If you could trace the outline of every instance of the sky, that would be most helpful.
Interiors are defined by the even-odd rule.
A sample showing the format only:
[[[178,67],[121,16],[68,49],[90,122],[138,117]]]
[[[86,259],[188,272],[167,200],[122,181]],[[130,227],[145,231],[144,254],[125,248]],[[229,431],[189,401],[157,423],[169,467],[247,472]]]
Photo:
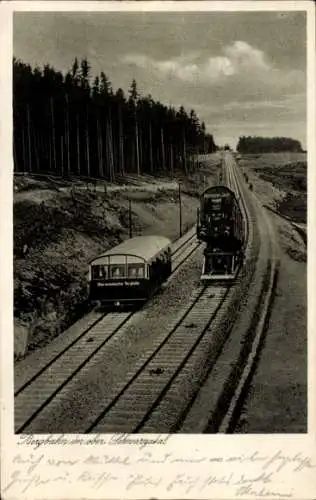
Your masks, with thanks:
[[[153,98],[177,108],[183,105],[188,112],[193,108],[201,121],[205,122],[207,131],[213,134],[217,145],[228,143],[234,148],[240,135],[285,136],[299,140],[306,149],[306,14],[302,12],[256,12],[102,12],[19,12],[14,14],[13,55],[24,62],[42,67],[47,63],[64,72],[71,68],[74,58],[82,59],[86,57],[90,64],[93,77],[104,71],[112,83],[114,90],[120,87],[127,92],[134,77],[137,82],[139,91],[144,95],[151,94]]]

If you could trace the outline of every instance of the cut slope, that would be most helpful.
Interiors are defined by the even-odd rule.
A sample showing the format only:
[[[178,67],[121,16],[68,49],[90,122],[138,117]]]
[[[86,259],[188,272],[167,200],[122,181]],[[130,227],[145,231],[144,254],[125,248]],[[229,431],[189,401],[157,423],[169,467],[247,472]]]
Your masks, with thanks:
[[[139,179],[131,185],[115,186],[104,193],[104,189],[99,185],[96,190],[88,190],[84,183],[51,182],[47,179],[17,178],[14,199],[14,305],[15,327],[15,357],[23,356],[29,351],[47,343],[88,310],[86,280],[89,261],[98,254],[129,237],[129,200],[131,200],[133,235],[146,234],[163,235],[173,240],[179,237],[179,204],[178,181],[168,179]],[[209,166],[181,181],[182,231],[196,223],[196,211],[202,179],[207,174],[207,182],[213,182],[212,171]],[[216,173],[218,160],[216,158],[214,170]]]

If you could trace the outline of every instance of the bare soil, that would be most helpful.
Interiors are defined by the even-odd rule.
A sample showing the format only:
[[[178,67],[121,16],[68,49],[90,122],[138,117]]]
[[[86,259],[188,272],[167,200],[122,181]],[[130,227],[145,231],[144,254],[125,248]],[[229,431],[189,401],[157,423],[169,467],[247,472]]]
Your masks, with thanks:
[[[271,153],[259,155],[243,155],[238,162],[241,168],[249,176],[249,182],[255,185],[257,194],[261,197],[263,203],[276,210],[282,215],[290,218],[295,222],[306,223],[307,217],[307,166],[306,153]]]
[[[253,186],[253,190],[264,204],[276,210],[279,215],[268,212],[275,227],[280,259],[280,268],[273,306],[263,348],[237,428],[237,433],[294,433],[307,432],[307,250],[304,241],[289,220],[306,222],[306,163],[303,157],[289,154],[253,155],[240,159],[239,164]],[[284,216],[290,219],[285,221]],[[298,209],[294,208],[296,202]]]
[[[15,330],[14,348],[16,360],[48,343],[88,311],[86,279],[89,261],[100,253],[129,237],[129,200],[132,208],[132,236],[143,234],[163,235],[173,240],[179,238],[179,180],[181,184],[182,232],[195,224],[198,199],[204,181],[211,184],[216,179],[220,157],[216,155],[208,159],[207,167],[201,163],[198,170],[186,177],[179,174],[175,178],[142,176],[137,178],[131,176],[114,184],[90,183],[39,176],[15,176],[14,183],[14,315]]]

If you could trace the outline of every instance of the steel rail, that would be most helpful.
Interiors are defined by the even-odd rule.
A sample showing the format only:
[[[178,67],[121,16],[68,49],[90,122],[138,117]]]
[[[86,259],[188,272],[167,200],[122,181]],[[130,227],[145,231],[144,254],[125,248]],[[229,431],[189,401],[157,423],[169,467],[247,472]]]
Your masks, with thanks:
[[[200,386],[193,390],[191,399],[170,432],[197,432],[194,428],[197,417],[199,419],[198,432],[205,432],[205,426],[208,427],[208,415],[211,414],[216,420],[222,413],[222,406],[220,402],[217,402],[217,398],[221,399],[222,392],[219,386],[213,389],[211,376],[214,371],[215,380],[218,379],[222,384],[220,372],[220,369],[216,370],[231,339],[233,330],[236,322],[239,318],[239,314],[231,316],[230,311],[238,311],[238,305],[243,301],[248,285],[251,281],[254,274],[253,263],[253,257],[257,254],[258,241],[254,246],[254,230],[251,223],[252,218],[244,199],[235,173],[227,172],[227,180],[230,184],[231,189],[235,191],[236,197],[239,193],[239,202],[244,215],[246,236],[246,244],[245,261],[235,293],[230,304],[228,304],[224,312],[226,319],[222,318],[217,332],[214,332],[214,337],[221,344],[217,346],[217,351],[212,350],[212,363],[205,366],[200,377]],[[229,358],[225,358],[223,366],[230,372],[230,367]],[[224,326],[226,334],[224,340],[220,332]],[[207,413],[201,420],[201,403],[204,413],[207,409]],[[227,165],[227,169],[231,170],[231,165]],[[247,265],[249,269],[246,271]]]
[[[205,285],[195,300],[186,311],[182,318],[181,317],[177,323],[168,333],[161,343],[157,347],[147,358],[123,386],[118,393],[85,431],[86,433],[95,432],[113,432],[117,421],[124,421],[123,427],[129,426],[133,426],[133,430],[124,428],[125,432],[138,432],[143,429],[153,413],[159,405],[172,386],[175,381],[199,346],[228,296],[233,284],[225,285],[225,293],[219,300],[214,311],[205,323],[200,332],[188,348],[185,354],[177,365],[171,376],[167,376],[167,380],[162,383],[163,387],[153,396],[148,409],[144,410],[148,404],[148,394],[144,400],[146,389],[146,377],[148,381],[148,371],[151,364],[154,366],[159,353],[170,344],[172,347],[172,341],[176,331],[179,327],[183,326],[183,322],[194,308],[199,311],[198,307],[205,290],[210,288]],[[134,403],[130,405],[129,392],[134,399]],[[168,350],[165,359],[167,360],[172,349]],[[149,391],[154,392],[153,386],[151,386]],[[162,375],[161,375],[159,381],[160,386]],[[125,415],[128,410],[129,416]],[[205,308],[204,304],[201,312]],[[140,418],[137,414],[142,414]],[[137,423],[133,422],[136,418]],[[133,411],[129,409],[133,407]],[[136,417],[132,413],[136,413]]]
[[[153,351],[145,360],[124,385],[118,393],[103,410],[93,422],[85,431],[86,434],[94,431],[97,427],[97,432],[101,431],[100,428],[102,428],[104,418],[109,419],[109,413],[121,399],[124,394],[136,383],[151,363],[155,361],[155,359],[165,346],[172,341],[172,338],[177,330],[184,325],[184,322],[199,303],[206,292],[209,291],[207,286],[203,286],[197,296],[177,322]],[[207,321],[203,328],[203,332],[199,334],[198,338],[193,345],[193,350],[195,350],[195,348],[215,317],[223,301],[226,297],[229,291],[230,287],[225,287],[224,295],[215,308],[215,310],[211,316]],[[163,390],[164,394],[174,379],[182,368],[188,358],[193,352],[191,347],[178,368],[173,374],[171,381],[169,379]],[[142,422],[144,422],[156,405],[157,401],[159,402],[161,398],[161,392],[158,397],[152,405],[152,409],[144,416],[142,416]],[[138,394],[136,400],[140,403],[142,403],[141,394]],[[132,418],[131,411],[129,408],[129,422]],[[137,422],[135,433],[138,428],[141,422]]]
[[[91,330],[107,316],[111,313],[103,313],[90,325],[80,333],[75,338],[48,361],[45,365],[22,384],[18,388],[14,393],[14,397],[18,396],[25,388],[33,382],[55,362],[64,354],[84,337],[87,333],[91,333]],[[195,240],[195,233],[191,235],[186,239],[172,252],[172,256],[177,255],[181,251],[186,250],[183,248]],[[175,268],[172,269],[171,277],[175,272],[192,254],[198,248],[198,244],[196,247],[192,249],[185,257],[185,258],[178,263]],[[188,233],[192,231],[192,227],[188,232]]]
[[[246,342],[243,345],[235,365],[235,371],[238,370],[238,383],[228,405],[227,410],[223,416],[218,428],[218,433],[229,433],[233,432],[242,407],[242,403],[246,396],[247,387],[248,388],[255,370],[263,344],[263,341],[266,333],[274,298],[279,268],[279,261],[274,242],[274,232],[270,221],[262,206],[260,200],[253,194],[259,207],[268,229],[268,237],[270,253],[270,257],[267,262],[267,271],[264,277],[256,307],[254,311],[253,317],[245,335]],[[230,378],[235,377],[234,370],[230,374]]]
[[[194,353],[207,333],[212,323],[216,317],[218,313],[226,299],[230,291],[232,284],[227,286],[227,287],[223,297],[219,301],[215,310],[206,324],[181,362],[176,369],[173,374],[163,388],[158,396],[151,405],[149,409],[133,431],[131,431],[136,433],[141,431],[141,430],[149,420],[155,409],[156,409],[172,386],[178,376],[182,371],[187,363]]]
[[[97,353],[104,345],[110,341],[132,317],[137,313],[133,312],[124,317],[106,337],[89,355],[76,369],[66,376],[62,383],[60,383],[50,396],[45,399],[43,403],[40,404],[38,408],[29,415],[24,423],[18,427],[17,433],[22,432],[40,412],[65,386]],[[36,373],[34,374],[26,381],[22,385],[15,393],[15,398],[17,398],[42,375],[50,369],[56,362],[60,362],[60,358],[68,353],[71,348],[75,348],[78,343],[83,340],[87,334],[91,335],[96,327],[108,316],[116,316],[114,312],[113,314],[104,314],[94,322],[56,355]],[[185,253],[186,247],[194,241],[195,237],[195,233],[193,233],[180,244],[180,246],[175,249],[172,255],[177,255],[182,252]],[[187,259],[196,251],[199,246],[199,244],[191,249],[172,271],[171,277]],[[191,228],[189,233],[195,228]]]

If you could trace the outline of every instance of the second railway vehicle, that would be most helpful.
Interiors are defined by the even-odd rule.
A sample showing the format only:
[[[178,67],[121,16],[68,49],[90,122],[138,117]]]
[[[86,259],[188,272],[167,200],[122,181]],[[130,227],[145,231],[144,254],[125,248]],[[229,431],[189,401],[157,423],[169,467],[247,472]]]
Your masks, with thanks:
[[[171,240],[161,236],[138,236],[125,241],[92,260],[89,266],[89,299],[92,304],[118,307],[126,305],[131,306],[143,304],[154,294],[161,285],[171,275]]]
[[[202,193],[197,223],[197,236],[199,240],[206,243],[203,259],[202,281],[223,280],[231,280],[235,278],[242,262],[245,239],[244,230],[244,223],[242,213],[237,199],[234,193],[228,187],[219,185],[207,189]]]

